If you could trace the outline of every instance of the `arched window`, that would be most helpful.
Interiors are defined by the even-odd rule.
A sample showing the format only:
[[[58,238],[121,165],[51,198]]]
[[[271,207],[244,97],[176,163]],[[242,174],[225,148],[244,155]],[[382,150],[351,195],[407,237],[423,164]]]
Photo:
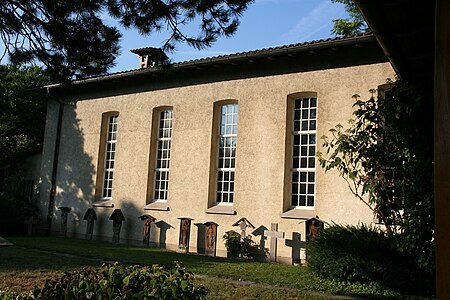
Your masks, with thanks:
[[[207,213],[213,213],[234,214],[233,205],[235,199],[234,192],[236,156],[236,152],[238,125],[238,102],[235,100],[223,100],[214,103],[211,152],[210,183],[210,189]]]
[[[173,118],[173,107],[158,107],[153,109],[151,141],[150,148],[149,171],[148,177],[146,209],[167,210],[167,203],[169,191],[170,158],[172,138]]]
[[[100,139],[99,157],[97,167],[96,199],[98,201],[111,201],[113,197],[113,187],[115,168],[115,161],[117,144],[119,113],[117,112],[106,112],[102,114],[102,119]]]
[[[285,179],[283,209],[283,217],[292,218],[307,218],[315,216],[316,176],[317,129],[318,98],[316,92],[302,92],[288,95],[287,104],[286,143]]]

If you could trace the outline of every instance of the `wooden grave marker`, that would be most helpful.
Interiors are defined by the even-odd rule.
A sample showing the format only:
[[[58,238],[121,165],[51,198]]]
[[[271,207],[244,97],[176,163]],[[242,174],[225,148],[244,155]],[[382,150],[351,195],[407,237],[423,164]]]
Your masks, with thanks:
[[[67,235],[67,224],[68,214],[70,213],[71,209],[70,207],[59,207],[59,209],[61,212],[61,229],[63,237],[66,237]]]
[[[180,220],[180,226],[179,243],[177,252],[188,253],[189,253],[190,232],[191,226],[191,222],[193,219],[185,217],[179,218]]]
[[[244,217],[243,217],[232,225],[233,226],[239,226],[241,230],[241,239],[243,240],[246,236],[246,229],[249,227],[253,229],[255,229],[255,227]]]
[[[155,222],[156,220],[157,219],[150,215],[148,215],[147,214],[139,217],[138,218],[142,220],[144,222],[143,227],[143,243],[149,246],[150,242],[150,229],[151,223]]]
[[[89,208],[86,212],[83,219],[87,221],[86,232],[85,238],[88,239],[92,240],[93,239],[94,225],[94,224],[97,219],[97,217],[94,209],[93,208]]]
[[[205,255],[216,257],[217,237],[217,230],[218,224],[213,222],[206,222],[205,224],[204,222],[205,230]]]
[[[122,222],[125,221],[125,218],[121,210],[119,209],[115,209],[109,219],[113,221],[113,243],[117,244],[118,243],[120,242],[120,233],[122,225]]]

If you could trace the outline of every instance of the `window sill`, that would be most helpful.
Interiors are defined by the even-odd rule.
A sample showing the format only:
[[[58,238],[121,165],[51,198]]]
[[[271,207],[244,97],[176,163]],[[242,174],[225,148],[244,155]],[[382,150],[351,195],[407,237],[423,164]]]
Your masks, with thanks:
[[[153,202],[149,204],[148,203],[145,207],[144,205],[144,210],[153,210],[164,211],[168,211],[170,210],[168,206],[167,202]]]
[[[91,206],[96,207],[102,207],[113,208],[114,206],[114,204],[112,200],[99,200],[101,201],[97,201]]]
[[[281,214],[282,219],[283,218],[292,219],[308,219],[312,218],[316,216],[316,212],[315,209],[302,209],[297,208],[293,209],[290,209]]]
[[[216,205],[209,208],[205,211],[208,214],[215,214],[232,215],[236,215],[236,211],[234,209],[233,205]]]

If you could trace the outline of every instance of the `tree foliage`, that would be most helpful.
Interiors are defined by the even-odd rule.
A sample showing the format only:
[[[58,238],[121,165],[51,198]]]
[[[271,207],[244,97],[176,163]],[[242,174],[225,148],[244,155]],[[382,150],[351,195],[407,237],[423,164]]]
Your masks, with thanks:
[[[335,169],[346,181],[353,194],[371,208],[384,224],[388,234],[399,234],[402,238],[400,249],[415,256],[419,265],[425,268],[434,266],[434,208],[433,185],[433,129],[426,124],[432,124],[432,111],[421,91],[406,84],[399,80],[392,85],[385,98],[375,97],[375,90],[369,100],[363,101],[356,95],[354,119],[350,121],[350,127],[344,130],[343,126],[339,124],[331,130],[331,137],[323,136],[323,144],[327,154],[318,153],[320,165],[326,170]]]
[[[345,5],[345,9],[349,15],[349,18],[343,19],[339,19],[333,20],[334,26],[333,24],[332,33],[336,35],[343,35],[343,36],[356,34],[361,32],[368,31],[367,25],[359,9],[353,0],[332,0],[333,3],[340,3]]]
[[[237,29],[241,15],[254,0],[216,0],[212,1],[190,0],[76,0],[69,1],[37,0],[5,0],[0,3],[0,36],[5,47],[5,52],[2,57],[8,54],[12,63],[29,63],[37,60],[46,66],[50,75],[59,80],[105,73],[115,62],[115,58],[119,52],[119,42],[121,35],[117,28],[107,24],[106,18],[111,17],[115,19],[126,28],[136,28],[142,35],[148,35],[155,31],[168,30],[169,36],[164,45],[165,50],[173,50],[176,42],[185,42],[194,47],[199,48],[210,46],[220,36],[231,36]],[[198,35],[187,35],[182,32],[183,26],[194,21],[199,25]]]
[[[32,89],[48,83],[48,78],[46,73],[40,67],[25,67],[21,68],[12,66],[2,65],[0,68],[0,168],[9,159],[17,155],[37,146],[42,145],[45,122],[46,96]]]

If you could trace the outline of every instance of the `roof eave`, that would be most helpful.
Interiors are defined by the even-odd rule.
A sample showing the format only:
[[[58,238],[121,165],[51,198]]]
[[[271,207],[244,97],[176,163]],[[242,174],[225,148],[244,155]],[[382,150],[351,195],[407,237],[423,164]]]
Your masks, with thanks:
[[[70,85],[81,85],[107,81],[148,75],[154,73],[161,73],[170,70],[188,69],[194,67],[203,67],[220,64],[231,64],[251,60],[261,60],[271,58],[297,54],[307,52],[315,52],[324,49],[331,49],[354,44],[355,45],[376,41],[372,34],[365,34],[352,37],[314,43],[306,43],[287,46],[271,49],[266,49],[240,53],[224,56],[213,57],[172,64],[173,65],[152,68],[140,69],[120,73],[97,77],[76,80],[70,83]],[[66,84],[59,83],[45,86],[48,91],[52,89],[60,88],[70,86]]]

